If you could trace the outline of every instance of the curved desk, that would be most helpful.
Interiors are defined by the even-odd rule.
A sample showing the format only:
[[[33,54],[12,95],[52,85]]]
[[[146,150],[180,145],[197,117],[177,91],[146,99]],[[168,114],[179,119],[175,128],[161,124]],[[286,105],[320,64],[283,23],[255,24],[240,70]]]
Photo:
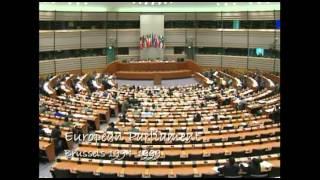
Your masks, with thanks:
[[[51,78],[48,82],[45,82],[43,87],[45,92],[49,95],[49,96],[54,97],[56,96],[56,92],[55,87],[57,83],[59,78],[60,78],[60,75],[55,75],[55,76]]]
[[[135,63],[127,63],[115,62],[109,65],[106,69],[106,73],[115,74],[117,78],[126,79],[157,79],[155,78],[162,79],[171,79],[191,77],[191,75],[197,72],[202,72],[200,67],[192,61],[187,61],[185,62],[157,62]]]
[[[158,77],[161,79],[173,79],[189,77],[192,75],[192,71],[187,69],[183,69],[185,70],[177,70],[159,71],[118,71],[115,74],[117,78],[124,79],[142,79],[140,80],[147,79],[153,79],[157,77]]]

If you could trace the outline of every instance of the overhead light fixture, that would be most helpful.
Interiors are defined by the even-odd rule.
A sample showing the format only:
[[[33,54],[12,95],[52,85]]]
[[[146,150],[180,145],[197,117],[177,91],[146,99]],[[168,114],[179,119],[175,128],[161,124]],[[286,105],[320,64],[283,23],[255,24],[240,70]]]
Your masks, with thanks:
[[[234,5],[236,5],[235,1],[233,4]]]
[[[161,2],[158,2],[158,5],[161,5]]]
[[[266,2],[266,4],[270,4],[270,2]]]
[[[76,5],[80,5],[80,2],[77,2]]]
[[[112,46],[109,46],[109,49],[112,49]]]
[[[151,5],[154,5],[154,2],[152,2]]]
[[[136,2],[132,2],[132,4],[136,4]]]
[[[173,4],[173,2],[170,2],[170,4]]]
[[[189,50],[191,47],[192,46],[188,46]]]
[[[143,2],[138,2],[139,5],[143,4],[141,3]]]
[[[88,2],[84,2],[84,5],[88,5]]]
[[[164,2],[165,6],[167,3],[168,2]]]
[[[68,5],[71,5],[72,3],[73,2],[68,2]]]
[[[228,6],[228,3],[224,3],[225,6]]]
[[[143,4],[148,5],[148,2],[146,2]]]
[[[220,3],[216,3],[217,6],[220,6]]]
[[[260,5],[261,3],[262,2],[258,2],[256,3]]]
[[[254,3],[250,2],[248,3],[251,5]]]
[[[51,4],[55,4],[55,2],[51,2]]]

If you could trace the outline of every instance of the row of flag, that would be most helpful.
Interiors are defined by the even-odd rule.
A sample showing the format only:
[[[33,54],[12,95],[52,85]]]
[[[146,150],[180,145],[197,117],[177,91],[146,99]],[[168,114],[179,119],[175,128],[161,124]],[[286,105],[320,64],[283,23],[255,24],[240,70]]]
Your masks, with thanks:
[[[156,48],[164,48],[164,37],[161,35],[154,34],[152,33],[153,34],[144,35],[140,37],[140,44],[139,42],[140,49],[153,47]]]

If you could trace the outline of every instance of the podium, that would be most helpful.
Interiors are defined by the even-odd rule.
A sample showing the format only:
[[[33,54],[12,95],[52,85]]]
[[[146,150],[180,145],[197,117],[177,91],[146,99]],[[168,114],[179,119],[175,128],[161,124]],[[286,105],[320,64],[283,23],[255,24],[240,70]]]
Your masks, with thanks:
[[[162,81],[161,76],[157,75],[156,75],[154,77],[154,85],[161,85],[161,79]]]

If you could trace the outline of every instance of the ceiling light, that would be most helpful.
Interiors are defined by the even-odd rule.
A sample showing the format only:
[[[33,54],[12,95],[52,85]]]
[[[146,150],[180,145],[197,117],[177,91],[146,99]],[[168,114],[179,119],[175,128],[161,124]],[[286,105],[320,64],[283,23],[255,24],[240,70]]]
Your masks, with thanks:
[[[233,4],[234,5],[236,5],[235,1]]]
[[[143,4],[148,5],[148,2],[146,2]]]
[[[261,3],[262,2],[258,2],[256,3],[260,5]]]
[[[55,4],[55,2],[51,2],[51,4]]]
[[[266,4],[270,4],[270,2],[266,2]]]
[[[173,2],[170,2],[170,4],[173,4]]]
[[[140,5],[143,3],[141,2],[137,3]]]
[[[68,5],[71,5],[72,3],[73,2],[68,2]]]
[[[161,5],[161,2],[158,2],[158,5]]]
[[[224,3],[225,6],[228,6],[228,3]]]
[[[248,3],[251,5],[254,3],[250,2]]]
[[[220,3],[216,3],[217,6],[220,6]]]
[[[89,2],[84,2],[84,5],[87,5],[88,3]]]
[[[164,2],[165,6],[167,3],[168,2]]]
[[[154,2],[152,2],[151,5],[154,5]]]
[[[136,2],[132,2],[132,4],[136,4]]]
[[[80,3],[78,2],[75,4],[80,5]]]

